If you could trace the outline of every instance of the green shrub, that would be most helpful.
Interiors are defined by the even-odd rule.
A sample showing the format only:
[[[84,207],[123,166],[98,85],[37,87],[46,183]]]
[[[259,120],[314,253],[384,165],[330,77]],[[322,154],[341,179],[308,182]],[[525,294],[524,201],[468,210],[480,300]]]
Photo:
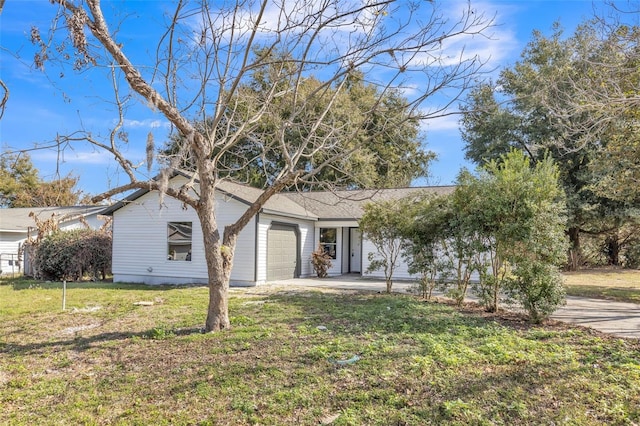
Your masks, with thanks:
[[[111,236],[105,232],[87,229],[66,231],[58,231],[46,237],[36,249],[34,264],[38,278],[52,280],[72,279],[77,280],[88,274],[93,278],[97,278],[99,274],[103,280],[111,269]]]
[[[523,262],[515,268],[513,277],[507,280],[507,290],[511,297],[521,303],[522,307],[526,310],[530,318],[533,322],[538,323],[547,318],[558,308],[566,303],[565,292],[562,281],[562,277],[556,266],[542,262],[532,261],[530,262]]]

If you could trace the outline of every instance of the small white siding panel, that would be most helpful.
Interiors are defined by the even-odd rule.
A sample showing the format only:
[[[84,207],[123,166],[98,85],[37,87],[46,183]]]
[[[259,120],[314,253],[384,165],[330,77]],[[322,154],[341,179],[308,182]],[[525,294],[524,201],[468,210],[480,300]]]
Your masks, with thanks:
[[[2,232],[0,235],[0,269],[2,274],[9,274],[21,272],[22,265],[18,263],[18,252],[21,244],[23,244],[26,239],[26,234],[17,232]]]
[[[312,253],[315,249],[316,242],[314,232],[314,223],[310,221],[308,222],[303,222],[299,223],[301,240],[301,247],[302,251],[301,256],[302,264],[301,273],[301,277],[308,277],[315,274],[311,260]]]
[[[256,280],[257,284],[262,284],[266,282],[267,278],[267,240],[268,230],[270,226],[271,220],[268,219],[261,215],[260,215],[258,219],[257,229],[256,252],[257,259],[256,264],[257,273],[256,274]]]
[[[208,279],[201,226],[195,211],[191,207],[184,208],[182,203],[170,197],[164,197],[161,207],[158,192],[151,192],[114,212],[113,233],[113,267],[114,281],[125,282],[143,282],[149,284],[171,284],[206,283]],[[231,277],[232,285],[251,285],[255,284],[254,249],[255,226],[252,221],[239,234]],[[192,252],[191,261],[168,261],[167,222],[192,222]],[[230,198],[217,197],[217,220],[221,235],[225,226],[239,217],[247,207],[243,204]]]
[[[81,229],[86,229],[86,225],[77,219],[73,219],[75,220],[66,221],[59,225],[59,228],[64,231],[70,230]],[[84,218],[87,223],[91,229],[98,229],[104,225],[105,221],[106,220],[98,218],[98,215],[94,214]]]

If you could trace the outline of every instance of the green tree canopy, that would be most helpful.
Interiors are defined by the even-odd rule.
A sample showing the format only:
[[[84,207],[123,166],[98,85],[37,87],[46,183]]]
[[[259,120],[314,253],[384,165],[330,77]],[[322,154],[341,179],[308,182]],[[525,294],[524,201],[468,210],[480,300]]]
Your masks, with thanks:
[[[298,182],[297,189],[306,189],[319,182],[341,189],[407,187],[414,179],[427,176],[429,163],[436,157],[433,153],[424,149],[424,141],[419,128],[419,122],[410,109],[410,105],[396,89],[381,93],[376,86],[367,84],[362,73],[356,72],[342,83],[342,89],[328,86],[312,76],[287,80],[288,84],[283,83],[282,75],[290,72],[290,58],[277,56],[264,66],[258,68],[237,92],[228,115],[229,118],[241,111],[248,116],[255,115],[257,109],[265,109],[255,130],[243,136],[242,142],[223,152],[214,150],[213,156],[219,156],[221,166],[219,175],[262,188],[269,186],[289,160],[285,150],[275,149],[281,144],[293,151],[302,144],[313,130],[328,138],[332,133],[344,134],[346,126],[352,128],[345,133],[358,135],[352,140],[335,140],[333,150],[308,151],[302,160],[310,170],[326,164],[307,184]],[[188,169],[194,169],[188,152],[184,152],[184,137],[173,135],[161,152],[166,161],[173,161]],[[196,123],[196,129],[206,135],[216,135],[215,122],[209,121]],[[292,114],[291,106],[302,93],[307,99],[303,113]],[[328,115],[324,129],[312,129],[302,124],[318,122],[321,115]],[[264,99],[267,89],[280,91],[286,94],[268,102]],[[231,126],[230,120],[222,119],[217,126]],[[335,152],[341,150],[350,155],[335,157]],[[261,49],[258,54],[269,55]],[[283,127],[292,129],[282,133]],[[297,85],[295,91],[288,85]]]
[[[6,154],[0,157],[0,204],[4,207],[14,207],[13,202],[21,191],[28,191],[32,190],[38,185],[39,181],[38,171],[34,167],[28,155]]]
[[[638,96],[638,67],[631,67],[629,62],[638,63],[637,29],[621,25],[602,26],[602,21],[587,21],[567,38],[558,24],[548,38],[537,31],[523,52],[522,59],[513,66],[503,70],[497,82],[480,85],[471,92],[463,106],[462,135],[466,143],[466,157],[480,165],[496,160],[513,148],[524,150],[534,163],[549,155],[556,160],[569,209],[568,233],[573,241],[569,264],[574,267],[579,266],[581,254],[580,234],[586,232],[592,234],[607,233],[615,223],[603,220],[616,211],[616,217],[629,216],[631,202],[638,186],[634,184],[640,172],[640,159],[637,147],[638,133],[635,100]],[[626,102],[621,99],[621,94],[604,91],[603,86],[615,86],[629,98]],[[611,263],[617,264],[617,259],[611,259]]]
[[[79,178],[71,175],[52,181],[45,181],[40,178],[38,170],[33,165],[30,158],[27,154],[7,154],[0,157],[0,206],[5,207],[37,207],[60,206],[72,206],[80,202],[89,203],[88,197],[84,196],[82,192],[76,188]]]

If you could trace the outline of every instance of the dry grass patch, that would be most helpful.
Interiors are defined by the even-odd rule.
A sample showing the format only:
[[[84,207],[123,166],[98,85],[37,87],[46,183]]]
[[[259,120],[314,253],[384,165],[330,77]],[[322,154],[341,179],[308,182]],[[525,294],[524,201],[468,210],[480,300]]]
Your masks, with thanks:
[[[565,285],[568,295],[599,298],[625,302],[640,303],[640,270],[633,270],[609,268],[602,268],[600,269],[589,269],[564,273]]]

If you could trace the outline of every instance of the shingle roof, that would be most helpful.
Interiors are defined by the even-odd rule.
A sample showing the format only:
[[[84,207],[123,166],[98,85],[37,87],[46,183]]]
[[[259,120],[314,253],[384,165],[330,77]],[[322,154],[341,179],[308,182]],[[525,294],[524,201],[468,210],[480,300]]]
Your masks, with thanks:
[[[68,207],[40,207],[18,208],[8,208],[0,209],[0,232],[27,232],[29,228],[34,228],[36,225],[34,219],[28,216],[32,211],[41,219],[47,219],[55,215],[59,220],[66,221],[76,219],[81,216],[86,216],[100,213],[106,206],[70,206]]]
[[[313,212],[306,209],[301,205],[284,194],[275,194],[267,201],[263,208],[264,212],[268,213],[283,214],[291,216],[310,218],[317,219],[317,216]],[[263,191],[253,187],[228,181],[223,181],[219,183],[218,189],[224,193],[228,194],[241,201],[250,204],[256,201]]]
[[[262,210],[268,213],[282,214],[313,219],[318,219],[312,213],[307,211],[301,206],[294,201],[281,194],[276,194],[269,199]],[[220,180],[217,185],[217,190],[245,204],[253,204],[264,191],[260,189],[226,180]],[[126,204],[133,201],[150,192],[150,189],[139,189],[120,201],[107,208],[102,214],[109,215],[121,208]],[[173,177],[178,176],[189,177],[191,173],[176,170]]]
[[[328,220],[335,219],[341,220],[348,219],[358,219],[362,217],[364,205],[369,202],[377,202],[404,198],[412,194],[424,193],[441,194],[447,194],[453,192],[455,186],[434,186],[430,187],[415,187],[368,190],[306,192],[300,193],[285,193],[284,195],[322,219]]]
[[[305,218],[313,220],[321,219],[352,220],[361,218],[363,211],[363,207],[367,202],[371,202],[403,198],[417,192],[428,192],[438,194],[447,194],[453,192],[455,186],[434,186],[432,187],[417,187],[386,189],[338,191],[316,191],[276,194],[267,201],[262,210],[266,213]],[[217,189],[224,194],[246,204],[253,204],[264,191],[247,185],[221,179],[218,183]],[[123,206],[126,202],[130,202],[149,192],[149,190],[143,189],[135,192],[122,201],[113,205],[105,210],[102,214],[111,214]],[[181,171],[176,171],[175,175],[183,175]]]

